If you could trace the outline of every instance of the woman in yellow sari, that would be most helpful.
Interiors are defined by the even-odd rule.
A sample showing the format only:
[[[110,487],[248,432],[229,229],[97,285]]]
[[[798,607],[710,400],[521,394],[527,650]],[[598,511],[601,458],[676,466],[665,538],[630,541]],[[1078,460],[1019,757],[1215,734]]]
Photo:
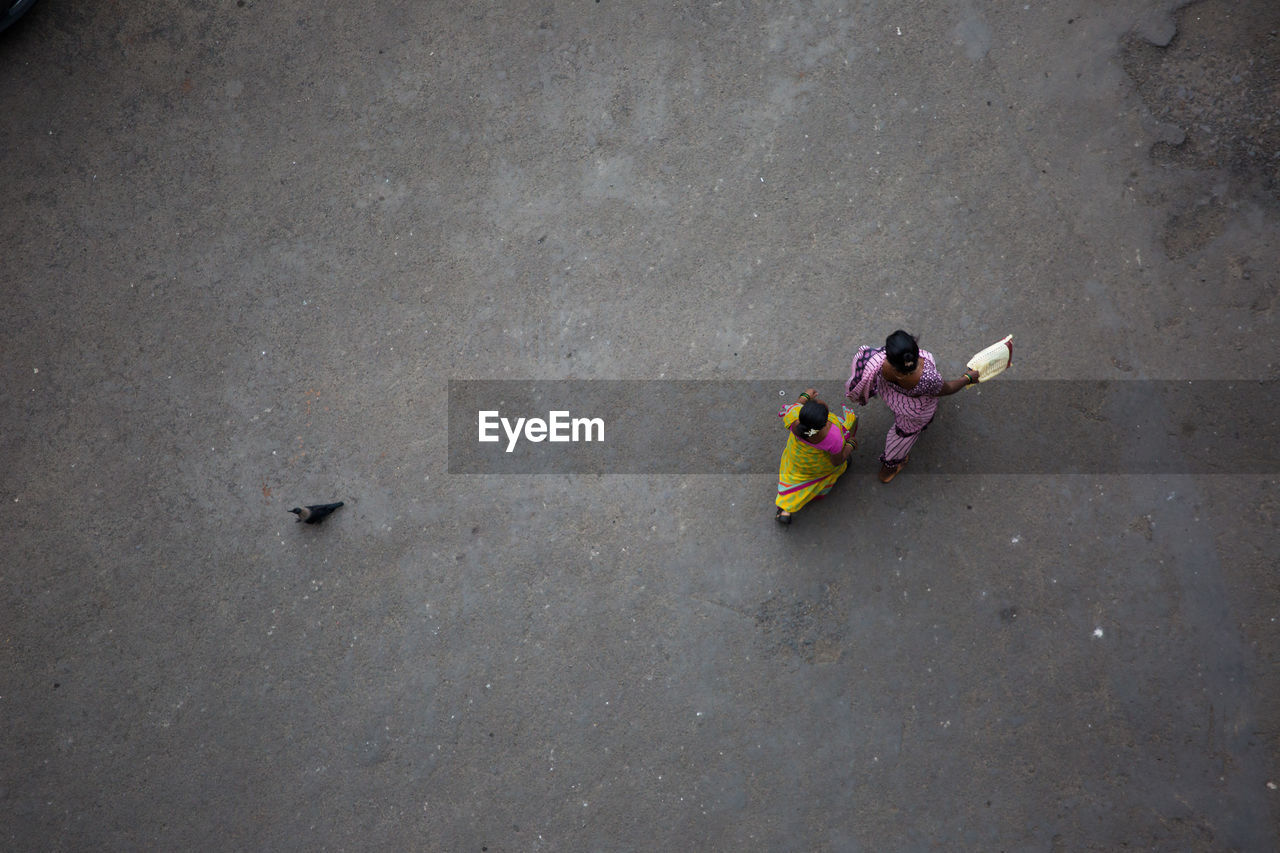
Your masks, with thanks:
[[[816,397],[817,391],[811,388],[800,394],[798,400],[779,411],[789,434],[781,460],[779,471],[775,518],[779,523],[790,524],[792,514],[814,499],[825,496],[846,468],[849,457],[856,446],[856,415],[842,406],[843,419],[830,411],[825,403]]]

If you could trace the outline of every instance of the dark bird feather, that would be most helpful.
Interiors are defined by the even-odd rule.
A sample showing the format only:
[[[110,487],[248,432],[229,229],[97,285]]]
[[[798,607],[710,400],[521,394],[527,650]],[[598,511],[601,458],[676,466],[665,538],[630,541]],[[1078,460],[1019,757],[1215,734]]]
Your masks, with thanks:
[[[343,502],[332,503],[292,508],[288,511],[298,516],[296,522],[305,522],[309,524],[316,524],[320,523],[337,509],[344,506]]]

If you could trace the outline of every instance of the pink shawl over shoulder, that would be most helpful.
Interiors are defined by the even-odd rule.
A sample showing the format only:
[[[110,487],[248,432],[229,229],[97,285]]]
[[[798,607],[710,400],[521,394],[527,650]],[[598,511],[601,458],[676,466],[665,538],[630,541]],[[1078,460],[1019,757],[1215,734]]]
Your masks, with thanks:
[[[869,399],[875,395],[875,385],[886,356],[885,349],[861,346],[856,353],[851,366],[851,376],[846,385],[846,397],[860,405],[865,405]]]

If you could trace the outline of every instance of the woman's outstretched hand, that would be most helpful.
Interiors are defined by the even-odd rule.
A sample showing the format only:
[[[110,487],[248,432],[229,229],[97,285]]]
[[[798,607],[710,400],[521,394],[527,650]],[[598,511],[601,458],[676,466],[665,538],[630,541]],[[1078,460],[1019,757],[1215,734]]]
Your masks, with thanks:
[[[967,369],[960,379],[948,381],[944,384],[938,396],[947,396],[955,393],[971,384],[976,384],[979,380],[979,371],[972,369]]]

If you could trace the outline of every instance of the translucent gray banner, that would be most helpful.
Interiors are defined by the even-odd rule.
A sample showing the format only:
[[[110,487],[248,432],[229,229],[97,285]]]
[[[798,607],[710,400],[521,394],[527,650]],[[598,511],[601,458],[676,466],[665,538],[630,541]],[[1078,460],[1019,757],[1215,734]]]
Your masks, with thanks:
[[[911,471],[950,474],[1274,474],[1280,472],[1277,381],[1026,381],[1003,377],[942,399],[936,417],[912,452]],[[727,381],[613,380],[451,380],[448,385],[448,471],[455,474],[616,473],[636,474],[775,473],[787,436],[777,411],[809,385],[836,411],[843,402],[843,381],[755,380]],[[850,468],[875,471],[892,414],[875,398],[865,408],[847,404],[859,415],[859,446]]]

